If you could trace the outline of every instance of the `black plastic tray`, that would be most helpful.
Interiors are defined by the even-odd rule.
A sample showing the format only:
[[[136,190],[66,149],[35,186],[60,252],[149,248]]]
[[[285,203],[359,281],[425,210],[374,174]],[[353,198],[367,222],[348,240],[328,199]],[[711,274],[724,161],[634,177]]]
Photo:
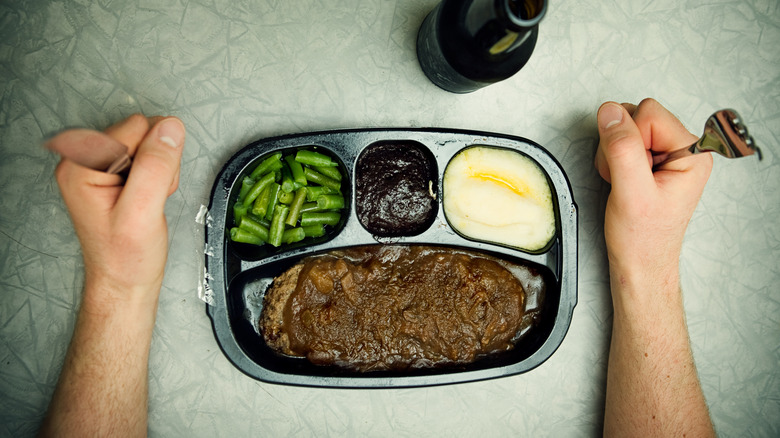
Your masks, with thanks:
[[[558,162],[541,146],[522,138],[483,132],[435,129],[366,129],[320,132],[263,139],[244,147],[227,162],[217,177],[212,190],[209,209],[211,220],[206,229],[206,271],[213,302],[205,307],[218,342],[225,355],[237,368],[252,377],[266,382],[323,387],[403,387],[436,385],[487,379],[517,374],[533,369],[549,358],[562,342],[571,322],[572,313],[577,301],[577,210],[567,178]],[[383,243],[444,245],[482,252],[507,260],[533,266],[546,277],[547,287],[539,324],[518,342],[514,349],[461,367],[434,368],[400,372],[354,372],[335,367],[313,365],[307,359],[286,357],[271,351],[256,329],[265,291],[275,277],[305,256],[351,246]],[[546,173],[552,190],[556,220],[556,233],[551,243],[541,251],[528,252],[496,244],[470,240],[461,236],[449,226],[441,206],[443,173],[450,159],[462,149],[477,145],[484,145],[515,150],[535,160]],[[341,161],[342,170],[350,184],[342,187],[347,203],[340,225],[325,236],[312,243],[278,249],[237,244],[229,240],[226,230],[231,227],[232,209],[241,180],[268,152],[312,146],[325,149]],[[414,236],[383,238],[374,236],[363,228],[355,214],[354,187],[354,167],[360,153],[371,144],[389,141],[410,141],[420,143],[430,150],[438,168],[438,213],[433,223],[426,231]]]

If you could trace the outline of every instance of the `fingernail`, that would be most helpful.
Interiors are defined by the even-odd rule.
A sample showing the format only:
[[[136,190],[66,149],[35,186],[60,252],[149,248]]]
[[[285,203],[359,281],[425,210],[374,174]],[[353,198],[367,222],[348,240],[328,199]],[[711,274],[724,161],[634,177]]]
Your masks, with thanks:
[[[178,119],[173,117],[162,120],[159,124],[158,133],[160,141],[172,147],[177,148],[182,145],[185,135],[185,129],[183,123]]]
[[[608,129],[618,124],[622,121],[624,109],[617,104],[613,103],[609,103],[602,106],[597,116],[599,125],[604,129]]]

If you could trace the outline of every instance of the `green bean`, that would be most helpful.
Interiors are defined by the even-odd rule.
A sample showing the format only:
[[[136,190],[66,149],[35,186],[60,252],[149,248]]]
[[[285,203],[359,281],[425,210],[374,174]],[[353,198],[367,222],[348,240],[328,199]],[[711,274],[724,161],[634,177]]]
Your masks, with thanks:
[[[248,192],[245,197],[243,203],[246,207],[253,203],[256,199],[268,185],[274,182],[276,176],[274,171],[263,176],[258,180],[256,182]]]
[[[316,201],[317,198],[322,195],[325,194],[337,193],[337,191],[331,188],[323,186],[307,186],[307,196],[306,201],[309,202]]]
[[[308,212],[318,211],[320,210],[316,202],[307,202],[302,205],[301,209],[301,213]]]
[[[278,152],[273,154],[261,162],[252,172],[250,176],[253,179],[257,180],[261,176],[269,172],[279,170],[282,166],[281,160],[282,152]]]
[[[310,168],[306,167],[304,171],[307,181],[313,182],[322,186],[325,186],[338,191],[340,188],[341,182],[328,177]]]
[[[247,176],[243,178],[242,183],[237,200],[242,201],[251,188],[255,183],[255,181],[248,176]]]
[[[239,224],[241,218],[247,214],[248,208],[247,206],[243,205],[243,203],[241,202],[236,202],[233,206],[234,221],[235,225]]]
[[[261,193],[255,200],[252,208],[251,213],[259,217],[264,217],[266,214],[269,201],[270,197],[270,191],[271,185],[269,184]]]
[[[288,167],[282,167],[282,181],[281,185],[282,187],[282,191],[287,193],[291,193],[303,186],[303,185],[293,179],[292,173]]]
[[[305,230],[301,227],[289,229],[284,231],[282,235],[282,242],[286,244],[294,243],[303,240],[306,236]]]
[[[301,228],[304,230],[306,237],[322,237],[325,233],[324,226],[321,224],[314,225],[310,225]]]
[[[307,181],[305,177],[301,163],[296,162],[294,156],[290,155],[284,158],[289,166],[292,176],[293,180],[303,186],[307,185]]]
[[[245,215],[241,220],[238,228],[245,231],[249,232],[261,238],[264,242],[268,241],[269,237],[269,229],[265,226],[258,222],[252,219]]]
[[[301,186],[295,193],[294,199],[290,205],[290,211],[287,218],[285,222],[288,225],[293,227],[297,224],[301,211],[302,206],[305,200],[306,194],[306,188]]]
[[[337,225],[341,217],[340,213],[336,212],[308,212],[306,213],[302,213],[301,218],[301,226],[303,227],[320,224],[333,226]]]
[[[334,167],[338,165],[337,163],[333,161],[329,156],[316,152],[308,150],[299,150],[296,154],[295,161],[312,166]]]
[[[316,200],[317,205],[320,210],[338,210],[344,208],[345,204],[343,196],[339,195],[322,195]]]
[[[285,155],[282,151],[270,154],[247,176],[242,178],[237,200],[233,207],[235,227],[230,230],[232,240],[262,245],[264,241],[276,247],[300,241],[306,238],[316,238],[326,235],[325,226],[337,226],[341,220],[341,212],[347,203],[340,191],[341,183],[345,176],[340,170],[336,161],[326,154],[307,149],[300,149],[294,154]]]
[[[290,192],[285,192],[282,190],[280,190],[279,195],[279,203],[284,204],[290,204],[294,199],[294,193]]]
[[[279,202],[279,196],[281,188],[280,184],[276,183],[271,183],[269,190],[269,199],[264,218],[270,221],[272,219],[275,205]]]
[[[252,220],[260,224],[266,228],[270,228],[270,220],[266,220],[265,218],[258,217],[250,213],[249,213],[245,216]]]
[[[276,247],[280,246],[282,242],[282,237],[285,225],[284,223],[289,212],[289,207],[280,204],[275,207],[274,214],[269,232],[269,239],[268,243]]]
[[[230,234],[231,240],[235,242],[246,243],[258,245],[262,245],[265,243],[259,236],[236,227],[230,229]]]
[[[315,170],[332,179],[339,181],[342,179],[342,175],[338,168],[336,167],[313,166],[314,170]]]

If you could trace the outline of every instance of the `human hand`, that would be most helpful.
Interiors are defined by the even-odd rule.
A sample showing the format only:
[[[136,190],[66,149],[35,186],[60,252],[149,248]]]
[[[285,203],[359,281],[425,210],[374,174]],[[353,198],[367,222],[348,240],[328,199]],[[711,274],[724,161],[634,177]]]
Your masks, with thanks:
[[[670,113],[653,99],[645,99],[638,106],[608,102],[600,107],[597,118],[600,137],[595,164],[602,177],[612,184],[605,215],[605,235],[609,259],[613,308],[603,436],[715,436],[697,376],[689,342],[679,281],[679,258],[685,231],[711,171],[712,159],[711,154],[701,154],[670,162],[654,172],[652,168],[652,155],[687,147],[697,139]]]
[[[597,118],[600,140],[594,163],[602,177],[612,184],[605,215],[605,235],[611,269],[624,273],[638,274],[661,279],[677,273],[679,257],[686,228],[701,195],[712,168],[711,154],[701,154],[669,163],[659,170],[652,171],[652,153],[673,151],[691,144],[698,139],[685,129],[678,119],[653,99],[645,99],[638,106],[606,102],[599,109]]]
[[[173,117],[161,117],[149,118],[136,114],[108,128],[105,132],[128,147],[133,163],[126,181],[120,176],[98,171],[81,166],[67,159],[62,159],[56,170],[56,178],[82,247],[85,267],[85,290],[84,303],[99,309],[132,303],[139,304],[156,303],[162,282],[168,247],[167,226],[163,210],[166,199],[176,190],[185,131],[181,121]],[[61,134],[49,141],[70,141]]]

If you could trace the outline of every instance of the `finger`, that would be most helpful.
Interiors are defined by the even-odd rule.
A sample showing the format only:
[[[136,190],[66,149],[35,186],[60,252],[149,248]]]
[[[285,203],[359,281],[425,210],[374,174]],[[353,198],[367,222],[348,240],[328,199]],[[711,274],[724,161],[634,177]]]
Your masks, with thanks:
[[[609,183],[611,183],[611,177],[604,153],[603,148],[599,147],[596,152],[594,160],[594,164],[596,168],[599,172],[603,179]],[[625,102],[620,104],[625,108],[629,115],[633,116],[634,110],[635,112],[637,106],[634,104]]]
[[[638,106],[633,118],[641,133],[646,144],[652,144],[652,151],[657,152],[666,152],[690,146],[697,138],[686,129],[676,116],[674,115],[654,99],[649,98],[643,100]]]
[[[55,176],[62,196],[71,214],[72,219],[77,225],[84,221],[88,221],[90,216],[94,217],[101,214],[105,214],[113,208],[123,187],[123,180],[121,176],[87,168],[67,159],[62,159],[55,170]]]
[[[594,165],[600,175],[607,183],[611,183],[611,177],[602,146],[601,147],[601,143],[597,148],[594,160]]]
[[[596,153],[594,161],[595,167],[599,170],[600,174],[607,182],[611,182],[611,178],[604,154],[603,148],[598,147]],[[624,102],[619,105],[624,107],[629,115],[633,116],[634,113],[637,107],[634,103]]]
[[[109,135],[121,143],[128,147],[128,154],[132,157],[135,153],[137,148],[149,130],[150,122],[144,115],[136,113],[106,129],[105,133]]]
[[[111,174],[85,167],[63,157],[55,170],[55,176],[57,181],[61,188],[67,187],[78,186],[100,187],[107,186],[121,186],[123,181],[122,177],[115,174]]]
[[[627,111],[631,115],[632,119],[635,119],[638,106],[632,103],[625,102],[621,104]],[[653,146],[648,142],[644,142],[645,146],[647,150],[646,155],[648,161],[648,165],[652,168],[653,164],[653,160],[651,151],[647,148]],[[643,139],[644,141],[644,136]]]
[[[632,103],[631,103],[623,102],[625,103],[621,103],[621,104],[632,117],[633,117],[635,111],[636,111],[637,107],[638,106]]]
[[[179,182],[180,176],[181,164],[181,160],[179,160],[177,164],[177,168],[174,174],[174,178],[170,185],[168,190],[167,193],[167,197],[169,197],[177,190]]]
[[[598,127],[600,137],[596,161],[596,165],[603,178],[613,184],[613,188],[624,187],[628,188],[632,187],[637,188],[652,183],[652,174],[647,155],[647,149],[638,128],[624,107],[614,102],[606,102],[600,107],[597,115]]]
[[[175,172],[175,176],[174,180],[168,190],[167,195],[168,196],[172,195],[176,190],[178,186],[180,175],[180,159],[179,161],[177,171]],[[166,118],[165,116],[153,116],[148,118],[150,125],[154,125]]]
[[[104,171],[126,154],[127,148],[112,137],[102,132],[88,129],[71,129],[60,133],[45,143],[45,147],[82,166],[97,170]]]
[[[166,116],[149,116],[147,119],[150,125],[151,126],[152,126],[167,118]]]
[[[175,189],[185,135],[185,129],[183,123],[175,117],[169,117],[161,120],[151,128],[140,144],[134,157],[134,161],[129,174],[125,189],[121,195],[118,207],[125,212],[136,211],[141,211],[151,215],[161,214],[172,187]]]
[[[652,153],[664,153],[687,147],[696,141],[697,137],[689,132],[675,115],[653,99],[644,99],[638,107],[634,117],[635,122],[639,128],[646,143],[652,141]],[[685,171],[693,169],[700,173],[705,171],[708,175],[712,165],[712,157],[708,154],[701,154],[697,156],[673,161],[663,166],[662,170],[675,171]]]

